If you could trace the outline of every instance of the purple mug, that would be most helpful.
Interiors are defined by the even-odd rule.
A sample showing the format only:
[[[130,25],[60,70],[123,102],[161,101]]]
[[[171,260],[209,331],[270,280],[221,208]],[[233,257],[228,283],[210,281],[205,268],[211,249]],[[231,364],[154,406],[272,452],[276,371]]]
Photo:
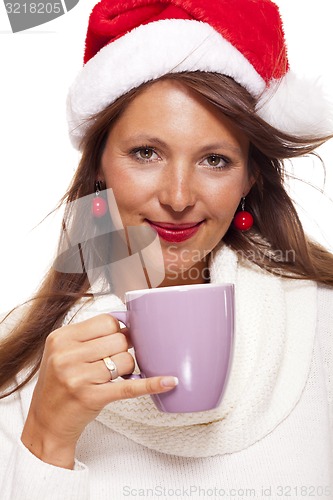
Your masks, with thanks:
[[[169,392],[151,396],[156,406],[160,411],[174,413],[206,411],[217,407],[220,403],[226,387],[232,359],[234,331],[234,286],[230,284],[197,284],[125,292],[126,312],[109,312],[129,328],[129,334],[141,373],[126,378],[149,377],[164,375],[178,376],[179,384]]]

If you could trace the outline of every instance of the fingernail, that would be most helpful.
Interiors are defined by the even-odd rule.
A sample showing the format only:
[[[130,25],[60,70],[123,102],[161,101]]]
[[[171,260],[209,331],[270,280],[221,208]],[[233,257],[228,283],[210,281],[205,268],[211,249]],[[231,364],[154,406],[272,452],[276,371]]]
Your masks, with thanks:
[[[161,381],[160,383],[162,387],[174,387],[178,385],[179,381],[177,377],[173,377],[169,376],[170,377],[164,377]]]

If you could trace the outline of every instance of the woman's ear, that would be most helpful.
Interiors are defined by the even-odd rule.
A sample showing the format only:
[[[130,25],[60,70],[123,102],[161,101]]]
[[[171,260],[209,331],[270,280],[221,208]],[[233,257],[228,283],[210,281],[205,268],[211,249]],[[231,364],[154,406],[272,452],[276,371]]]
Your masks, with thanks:
[[[247,196],[250,191],[255,183],[257,183],[260,178],[260,170],[258,166],[254,161],[250,159],[248,165],[248,179],[246,187],[243,193],[243,196]]]
[[[105,189],[106,185],[104,175],[102,169],[101,169],[97,172],[96,181],[97,183],[98,181],[101,185],[101,188],[104,189]]]

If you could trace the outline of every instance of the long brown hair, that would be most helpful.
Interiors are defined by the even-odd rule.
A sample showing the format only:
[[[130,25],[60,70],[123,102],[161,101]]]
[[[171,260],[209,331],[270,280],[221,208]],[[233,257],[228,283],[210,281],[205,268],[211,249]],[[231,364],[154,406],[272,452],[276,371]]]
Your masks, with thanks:
[[[161,78],[175,80],[202,97],[235,123],[250,139],[249,168],[257,180],[247,197],[246,207],[254,216],[255,224],[249,232],[241,233],[231,226],[223,238],[225,243],[237,252],[241,258],[250,260],[270,272],[284,277],[314,280],[319,283],[333,286],[333,256],[326,250],[306,237],[294,206],[284,187],[284,159],[309,154],[331,137],[294,137],[280,132],[263,121],[255,112],[255,100],[248,92],[228,77],[212,73],[186,72],[167,75]],[[22,387],[37,371],[41,361],[45,341],[50,332],[61,326],[64,317],[70,308],[82,297],[92,297],[89,288],[91,283],[84,268],[81,272],[60,272],[54,265],[48,273],[25,313],[9,335],[5,336],[0,345],[0,389],[7,390],[3,397]],[[71,235],[82,220],[78,221],[70,212],[70,203],[94,192],[95,182],[99,171],[102,152],[110,129],[126,107],[150,82],[132,90],[92,118],[81,145],[82,157],[72,183],[59,204],[66,203],[62,236]],[[24,368],[29,369],[22,383],[14,385],[15,375]]]

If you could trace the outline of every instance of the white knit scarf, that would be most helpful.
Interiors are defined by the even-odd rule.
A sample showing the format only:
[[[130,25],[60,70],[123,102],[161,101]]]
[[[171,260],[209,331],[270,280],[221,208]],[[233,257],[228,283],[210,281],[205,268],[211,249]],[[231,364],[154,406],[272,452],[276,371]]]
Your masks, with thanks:
[[[235,284],[236,308],[236,327],[234,357],[228,386],[221,405],[217,409],[204,412],[179,414],[159,413],[149,396],[114,402],[105,407],[97,418],[102,424],[140,444],[163,453],[188,457],[204,457],[236,452],[246,448],[264,437],[283,421],[297,404],[307,379],[311,361],[316,323],[316,302],[317,286],[313,282],[280,278],[272,275],[251,264],[239,264],[236,253],[223,245],[215,254],[210,263],[211,282],[216,283],[230,282]],[[74,306],[67,315],[64,322],[77,322],[97,314],[114,310],[123,310],[125,306],[115,294],[95,299],[94,303],[82,306],[82,302]]]

